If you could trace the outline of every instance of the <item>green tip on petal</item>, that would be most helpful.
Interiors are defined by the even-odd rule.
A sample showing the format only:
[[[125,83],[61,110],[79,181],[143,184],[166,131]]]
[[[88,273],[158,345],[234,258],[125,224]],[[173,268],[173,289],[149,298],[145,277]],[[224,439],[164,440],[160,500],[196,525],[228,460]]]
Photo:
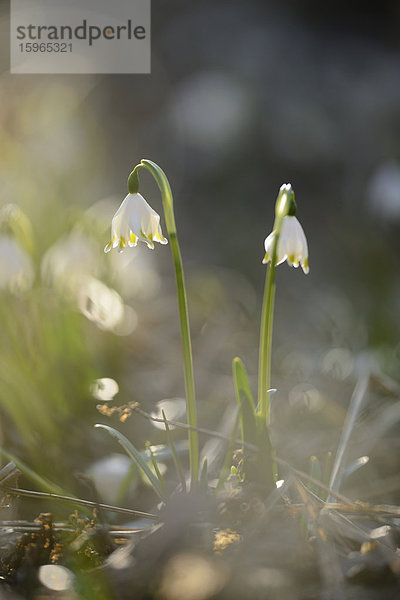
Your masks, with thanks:
[[[138,170],[136,166],[135,168],[130,174],[128,178],[127,184],[128,186],[128,192],[131,194],[137,194],[139,190],[139,185]]]
[[[291,191],[289,201],[289,205],[288,209],[287,216],[296,216],[297,208],[297,206],[295,200],[295,195],[293,189],[291,189]]]

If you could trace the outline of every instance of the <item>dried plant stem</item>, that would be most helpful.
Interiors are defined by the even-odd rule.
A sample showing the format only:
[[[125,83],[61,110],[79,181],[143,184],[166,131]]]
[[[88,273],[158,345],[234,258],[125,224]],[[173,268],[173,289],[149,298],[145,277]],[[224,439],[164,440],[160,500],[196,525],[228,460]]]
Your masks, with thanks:
[[[48,500],[50,499],[76,504],[94,509],[99,508],[108,511],[133,515],[137,517],[154,520],[158,520],[158,516],[150,513],[124,508],[114,506],[66,496],[50,493],[33,491],[5,486],[2,486],[2,490],[6,493],[18,496],[30,497],[31,498]]]

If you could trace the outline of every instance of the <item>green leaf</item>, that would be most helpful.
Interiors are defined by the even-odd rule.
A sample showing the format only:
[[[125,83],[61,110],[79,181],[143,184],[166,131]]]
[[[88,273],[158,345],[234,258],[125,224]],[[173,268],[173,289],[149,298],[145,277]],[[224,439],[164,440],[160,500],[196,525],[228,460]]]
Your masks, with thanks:
[[[321,467],[319,459],[315,456],[310,456],[310,476],[314,479],[320,481],[322,476],[321,473]],[[310,491],[317,495],[320,495],[319,487],[315,484],[311,482],[308,482],[307,486]]]
[[[97,424],[93,427],[104,429],[113,437],[118,441],[128,455],[136,464],[147,476],[155,492],[163,502],[167,501],[167,497],[157,478],[148,466],[146,462],[140,453],[128,439],[122,434],[120,432],[109,426],[101,424]]]
[[[254,455],[247,456],[245,452],[244,469],[246,478],[246,482],[254,482],[264,488],[267,493],[276,490],[274,474],[274,465],[273,450],[270,442],[269,431],[264,418],[256,413],[254,402],[245,367],[240,359],[237,356],[233,361],[233,372],[236,394],[241,415],[242,441],[257,446],[258,450]]]
[[[221,468],[219,479],[216,488],[217,493],[222,489],[229,474],[232,470],[231,464],[232,460],[232,457],[236,441],[240,418],[241,418],[241,412],[239,408],[236,417],[231,436],[223,464]]]
[[[117,505],[123,503],[125,498],[128,493],[130,487],[137,478],[139,474],[137,466],[134,462],[132,462],[127,472],[123,478],[119,486],[115,502]]]
[[[205,457],[203,461],[203,462],[200,475],[200,490],[204,493],[208,492],[207,491],[208,483],[207,477],[208,465],[207,457]]]
[[[241,420],[242,441],[254,444],[254,441],[257,436],[256,429],[255,407],[254,402],[245,368],[241,360],[237,356],[233,361],[233,374],[236,394],[241,413],[240,422]]]
[[[166,495],[167,493],[167,489],[166,485],[165,480],[161,472],[156,458],[152,450],[150,442],[146,442],[146,449],[150,456],[151,462],[153,466],[154,470],[154,471],[163,490]]]
[[[0,447],[0,456],[2,456],[8,460],[12,460],[24,476],[37,486],[43,491],[50,493],[62,495],[68,495],[68,493],[62,488],[48,479],[41,476],[14,455],[10,453],[4,449]]]
[[[176,470],[183,492],[186,492],[186,483],[181,464],[177,453],[175,447],[172,436],[164,410],[162,410],[162,413],[166,430],[167,442],[171,450]]]

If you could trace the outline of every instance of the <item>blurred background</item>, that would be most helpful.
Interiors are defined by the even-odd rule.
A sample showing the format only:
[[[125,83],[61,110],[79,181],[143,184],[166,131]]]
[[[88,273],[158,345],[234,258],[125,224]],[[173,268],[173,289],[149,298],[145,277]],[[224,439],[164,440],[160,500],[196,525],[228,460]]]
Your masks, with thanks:
[[[154,1],[152,9],[152,75],[100,76],[18,76],[9,74],[9,3],[1,2],[0,157],[0,447],[64,489],[90,497],[86,476],[94,478],[101,500],[147,506],[142,482],[119,491],[130,463],[104,431],[92,429],[97,421],[119,428],[142,450],[147,439],[156,445],[165,443],[164,433],[136,414],[124,423],[97,413],[96,404],[104,402],[112,406],[137,400],[146,411],[156,411],[158,402],[168,399],[179,417],[184,388],[173,270],[168,246],[103,255],[112,216],[126,194],[126,177],[140,158],[151,158],[167,172],[174,193],[177,224],[187,276],[200,425],[227,428],[236,405],[230,367],[234,356],[243,358],[256,391],[259,323],[265,274],[263,241],[272,229],[275,198],[282,183],[290,182],[296,193],[298,215],[309,241],[310,275],[283,265],[278,268],[273,363],[273,437],[279,456],[306,470],[312,454],[324,461],[329,451],[335,452],[353,389],[366,368],[373,375],[348,448],[348,462],[367,454],[370,462],[346,480],[346,491],[367,501],[398,502],[400,330],[399,232],[400,220],[400,55],[398,2],[386,0],[368,9],[362,2],[184,1]],[[140,190],[156,211],[161,212],[160,194],[152,180],[143,173]],[[218,470],[219,451],[209,445],[210,467]],[[176,430],[176,440],[186,437]]]

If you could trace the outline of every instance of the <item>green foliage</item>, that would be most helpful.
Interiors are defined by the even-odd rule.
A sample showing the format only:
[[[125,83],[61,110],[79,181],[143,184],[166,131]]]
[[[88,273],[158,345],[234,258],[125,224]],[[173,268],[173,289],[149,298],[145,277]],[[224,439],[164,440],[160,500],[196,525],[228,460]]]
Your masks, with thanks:
[[[258,484],[268,493],[275,489],[273,450],[270,441],[269,432],[265,420],[262,415],[257,414],[246,371],[242,361],[238,358],[233,359],[233,372],[236,394],[239,406],[242,436],[243,443],[257,447],[255,452],[249,453],[245,446],[243,447],[244,455],[244,461],[243,468],[247,482],[252,482]]]
[[[95,427],[106,430],[110,435],[116,439],[128,455],[135,463],[140,470],[146,475],[153,489],[162,501],[166,501],[167,497],[162,485],[160,483],[159,479],[155,476],[142,456],[130,441],[122,434],[113,428],[109,426],[101,424],[96,424]]]
[[[186,482],[181,463],[178,456],[168,422],[164,411],[162,411],[166,432],[167,442],[171,450],[173,457],[174,463],[179,481],[184,492],[186,491]]]
[[[239,407],[235,420],[235,421],[223,464],[222,465],[218,482],[216,488],[217,493],[222,490],[232,468],[231,464],[232,462],[232,457],[236,442],[237,434],[239,427],[240,419],[241,421],[242,412]]]
[[[63,495],[66,493],[61,487],[46,478],[42,477],[32,469],[26,465],[23,461],[19,459],[9,452],[4,449],[0,447],[0,455],[4,458],[9,461],[13,461],[18,469],[27,480],[31,482],[31,484],[38,486],[40,490],[45,492]]]
[[[200,474],[200,490],[204,493],[206,493],[208,485],[207,472],[208,474],[208,464],[207,457],[205,457],[203,461],[203,462]]]

